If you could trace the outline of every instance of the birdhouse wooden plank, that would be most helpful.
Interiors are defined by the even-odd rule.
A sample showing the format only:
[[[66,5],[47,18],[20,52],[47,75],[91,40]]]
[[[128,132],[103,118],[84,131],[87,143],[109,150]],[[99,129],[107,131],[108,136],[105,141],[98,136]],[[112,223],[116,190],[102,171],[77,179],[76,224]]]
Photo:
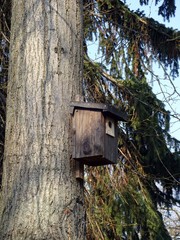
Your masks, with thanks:
[[[118,120],[125,121],[127,120],[127,116],[122,112],[117,110],[113,107],[111,107],[105,104],[92,103],[78,102],[72,102],[71,105],[72,122],[73,134],[73,150],[72,157],[77,160],[87,165],[96,166],[116,163],[117,159],[117,146],[118,142],[117,135],[117,124]]]

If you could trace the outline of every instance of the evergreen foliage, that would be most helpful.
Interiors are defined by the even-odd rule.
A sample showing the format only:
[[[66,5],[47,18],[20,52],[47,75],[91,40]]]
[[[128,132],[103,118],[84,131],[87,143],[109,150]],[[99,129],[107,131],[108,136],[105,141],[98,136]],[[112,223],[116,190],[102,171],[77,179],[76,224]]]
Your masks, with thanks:
[[[165,109],[165,105],[157,98],[149,84],[147,73],[155,74],[151,67],[153,60],[163,65],[164,72],[169,67],[171,71],[170,74],[172,78],[178,76],[180,51],[179,44],[180,32],[166,27],[153,19],[145,17],[144,13],[139,11],[131,11],[124,2],[117,0],[98,0],[94,1],[86,1],[84,8],[85,37],[84,44],[85,52],[84,67],[84,90],[87,101],[107,102],[115,105],[125,110],[129,116],[129,122],[124,125],[120,124],[119,135],[119,163],[115,166],[87,169],[87,208],[89,222],[88,229],[88,239],[171,239],[164,225],[158,206],[165,204],[170,208],[176,201],[173,196],[173,189],[179,191],[180,169],[180,163],[179,152],[180,142],[170,137],[169,130],[171,113]],[[159,9],[159,13],[167,20],[173,15],[175,10],[174,1],[164,1]],[[88,56],[87,45],[95,40],[99,43],[99,53],[101,61],[94,62]],[[141,4],[148,4],[148,1],[141,1]]]
[[[92,240],[108,239],[147,240],[166,240],[171,239],[158,210],[158,206],[165,205],[169,208],[179,201],[173,197],[173,191],[179,192],[180,170],[180,142],[169,135],[171,113],[165,109],[165,104],[157,98],[149,84],[148,73],[156,76],[152,68],[152,62],[155,61],[162,65],[165,72],[170,68],[170,76],[173,78],[179,76],[180,32],[160,24],[152,18],[147,18],[141,10],[131,11],[124,2],[119,0],[84,0],[84,74],[83,85],[84,95],[87,101],[104,102],[115,105],[128,113],[129,120],[127,124],[119,124],[119,157],[117,165],[102,167],[86,167],[86,178],[85,189],[88,227],[87,225],[87,239]],[[2,167],[5,119],[5,106],[7,74],[9,51],[10,20],[11,14],[10,10],[11,0],[0,0],[0,77],[1,88],[0,93],[0,143],[2,147],[1,154],[1,173]],[[159,14],[166,20],[175,15],[175,0],[156,0],[155,5],[159,4]],[[92,61],[88,55],[88,44],[94,40],[98,42],[102,61]],[[140,0],[140,4],[148,5],[150,0]],[[160,81],[157,75],[156,80]]]

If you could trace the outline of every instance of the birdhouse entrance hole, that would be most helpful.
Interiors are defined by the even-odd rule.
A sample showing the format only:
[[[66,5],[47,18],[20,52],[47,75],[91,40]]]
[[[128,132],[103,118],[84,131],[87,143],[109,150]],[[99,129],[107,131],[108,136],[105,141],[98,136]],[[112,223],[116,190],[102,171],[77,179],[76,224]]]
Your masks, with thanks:
[[[105,120],[106,122],[106,134],[110,135],[111,137],[115,137],[115,124],[114,120],[109,118],[108,116]]]

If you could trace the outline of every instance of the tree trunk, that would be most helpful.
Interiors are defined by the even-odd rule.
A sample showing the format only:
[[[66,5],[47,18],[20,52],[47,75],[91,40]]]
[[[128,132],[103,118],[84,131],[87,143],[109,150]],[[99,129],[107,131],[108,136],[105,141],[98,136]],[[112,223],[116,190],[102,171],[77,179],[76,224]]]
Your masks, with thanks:
[[[82,0],[52,0],[48,1],[22,0],[13,0],[12,9],[11,42],[7,110],[6,136],[5,147],[5,157],[3,169],[3,209],[0,230],[0,240],[57,239],[66,240],[85,239],[85,215],[83,193],[83,183],[75,179],[75,167],[74,161],[71,157],[71,118],[69,110],[70,101],[74,100],[76,94],[81,94],[82,66]]]

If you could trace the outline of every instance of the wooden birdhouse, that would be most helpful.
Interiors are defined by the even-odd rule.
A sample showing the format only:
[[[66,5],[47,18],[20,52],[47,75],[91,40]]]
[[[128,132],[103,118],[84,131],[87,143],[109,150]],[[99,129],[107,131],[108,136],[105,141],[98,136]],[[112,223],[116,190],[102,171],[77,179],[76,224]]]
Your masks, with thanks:
[[[84,164],[92,166],[96,166],[110,164],[115,164],[117,161],[118,150],[117,143],[118,145],[117,130],[117,121],[127,121],[127,115],[114,107],[99,103],[72,102],[71,107],[73,135],[73,150],[72,157],[77,160]]]

